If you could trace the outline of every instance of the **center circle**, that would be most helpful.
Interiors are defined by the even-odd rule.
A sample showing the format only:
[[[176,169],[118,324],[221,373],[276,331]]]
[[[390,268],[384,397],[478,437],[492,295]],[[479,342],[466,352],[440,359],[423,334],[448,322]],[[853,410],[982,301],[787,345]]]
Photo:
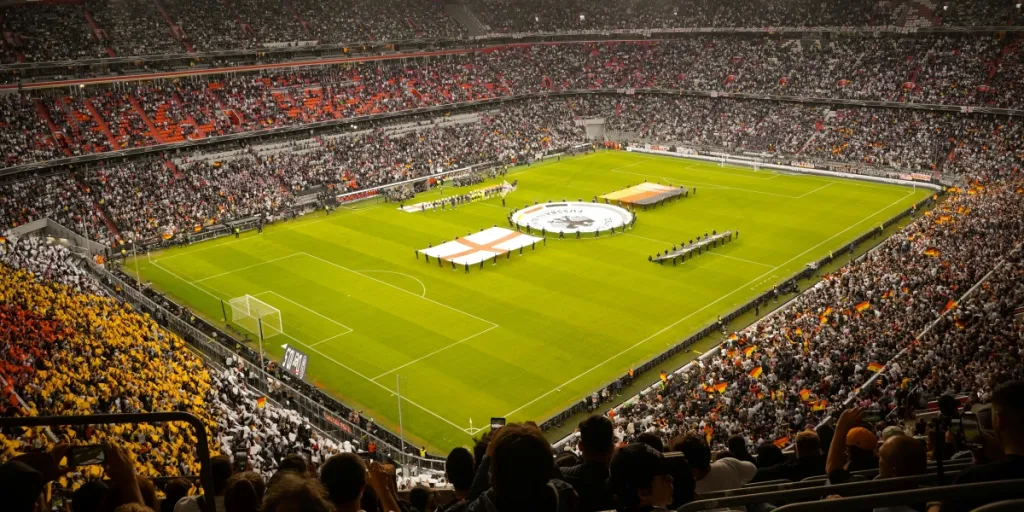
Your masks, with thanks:
[[[589,233],[620,228],[632,222],[633,214],[621,207],[608,204],[579,202],[543,203],[526,207],[515,212],[512,217],[512,222],[521,227],[527,227],[539,231],[543,229],[551,233]]]

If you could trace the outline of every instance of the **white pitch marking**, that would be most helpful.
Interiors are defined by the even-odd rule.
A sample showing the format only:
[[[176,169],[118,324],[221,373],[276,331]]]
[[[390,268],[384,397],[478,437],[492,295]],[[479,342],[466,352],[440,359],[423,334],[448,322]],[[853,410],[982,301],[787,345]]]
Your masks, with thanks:
[[[823,189],[835,184],[837,182],[831,182],[814,189],[801,195],[796,197],[798,199],[808,196]]]
[[[424,283],[419,279],[407,274],[400,272],[384,270],[360,270],[359,273],[386,273],[404,276],[415,281],[420,284],[422,290],[421,297],[426,297],[426,287]]]
[[[462,310],[416,294],[405,289],[367,275],[314,255],[304,252],[305,255],[325,263],[377,282],[384,285],[388,286],[435,304],[470,317],[493,326],[499,325]]]
[[[278,261],[293,257],[303,253],[294,253],[289,255],[265,261],[244,267],[236,269],[200,279],[194,281],[194,283],[198,283],[209,280],[239,272],[252,268],[272,263]]]
[[[705,305],[701,308],[689,314],[642,340],[612,356],[551,390],[539,396],[516,409],[506,413],[504,417],[509,417],[534,403],[555,392],[560,388],[565,387],[582,377],[633,349],[662,334],[686,320],[740,291],[767,276],[776,270],[785,266],[820,246],[856,227],[897,204],[913,193],[913,191],[871,214],[863,219],[813,246],[774,268],[755,278],[749,282]]]
[[[304,305],[286,297],[272,290],[270,290],[259,294],[272,294],[303,309],[339,326],[349,330],[349,332],[353,331],[354,329],[320,313]]]
[[[436,354],[463,343],[488,332],[498,327],[498,325],[495,325],[484,330],[440,348],[420,357],[379,375],[373,378],[374,381],[380,378],[395,372],[401,369],[416,363]]]

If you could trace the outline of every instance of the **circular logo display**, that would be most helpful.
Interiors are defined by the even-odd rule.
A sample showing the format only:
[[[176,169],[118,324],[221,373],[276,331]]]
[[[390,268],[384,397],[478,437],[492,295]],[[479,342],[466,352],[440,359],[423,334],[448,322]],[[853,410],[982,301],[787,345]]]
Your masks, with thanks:
[[[609,204],[578,202],[564,202],[533,205],[520,210],[513,214],[512,220],[517,225],[539,231],[543,229],[550,233],[574,233],[578,232],[587,233],[609,230],[613,228],[619,228],[628,224],[632,221],[633,215],[626,209]]]

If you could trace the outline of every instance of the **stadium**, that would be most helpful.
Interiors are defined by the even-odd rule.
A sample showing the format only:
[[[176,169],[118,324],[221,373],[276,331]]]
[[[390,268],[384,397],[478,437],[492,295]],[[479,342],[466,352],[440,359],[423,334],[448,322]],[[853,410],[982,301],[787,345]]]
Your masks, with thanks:
[[[488,511],[807,510],[992,511],[1024,509],[1024,355],[1024,135],[1022,10],[1016,1],[851,0],[738,2],[471,0],[316,1],[312,0],[44,0],[0,5],[0,383],[0,502],[4,511]]]

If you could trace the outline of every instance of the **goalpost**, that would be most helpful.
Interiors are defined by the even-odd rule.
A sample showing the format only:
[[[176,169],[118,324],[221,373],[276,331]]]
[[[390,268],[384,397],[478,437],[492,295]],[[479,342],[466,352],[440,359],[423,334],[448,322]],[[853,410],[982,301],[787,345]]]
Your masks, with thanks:
[[[228,300],[231,310],[231,322],[263,338],[268,338],[283,333],[282,319],[280,310],[250,295],[245,295]]]

